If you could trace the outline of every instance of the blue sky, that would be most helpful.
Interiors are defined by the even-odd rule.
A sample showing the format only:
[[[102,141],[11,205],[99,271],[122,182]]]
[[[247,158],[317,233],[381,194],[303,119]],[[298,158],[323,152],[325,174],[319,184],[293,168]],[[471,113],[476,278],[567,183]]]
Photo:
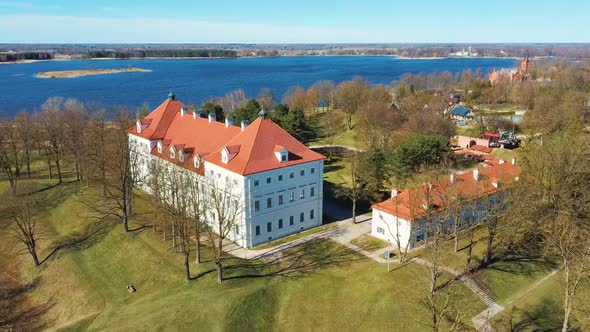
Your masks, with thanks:
[[[489,42],[590,42],[590,0],[528,0],[518,1],[496,0],[403,0],[373,0],[341,1],[304,0],[292,1],[250,0],[195,0],[191,1],[169,0],[105,0],[101,1],[73,0],[28,1],[0,0],[0,43],[220,43],[263,43],[410,42],[464,43]]]

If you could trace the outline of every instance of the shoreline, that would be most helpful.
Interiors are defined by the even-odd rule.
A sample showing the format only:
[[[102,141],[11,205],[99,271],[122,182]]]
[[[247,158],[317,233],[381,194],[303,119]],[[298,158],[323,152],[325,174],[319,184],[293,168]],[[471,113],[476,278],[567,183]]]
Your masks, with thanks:
[[[81,70],[59,71],[38,72],[35,76],[37,78],[75,78],[79,77],[96,75],[115,74],[123,73],[140,72],[151,72],[152,70],[145,69],[139,68],[123,68],[119,69],[91,69]]]
[[[0,62],[0,65],[21,64],[27,64],[40,62],[61,61],[83,61],[96,60],[100,61],[121,60],[196,60],[219,59],[239,59],[243,58],[247,59],[256,58],[269,58],[292,57],[391,57],[402,60],[439,60],[455,58],[460,59],[522,59],[518,57],[505,57],[489,56],[467,57],[442,56],[440,57],[409,57],[394,55],[363,55],[351,54],[343,55],[331,54],[329,55],[290,55],[268,56],[218,57],[141,57],[119,58],[59,58],[39,60],[21,60],[10,62]]]

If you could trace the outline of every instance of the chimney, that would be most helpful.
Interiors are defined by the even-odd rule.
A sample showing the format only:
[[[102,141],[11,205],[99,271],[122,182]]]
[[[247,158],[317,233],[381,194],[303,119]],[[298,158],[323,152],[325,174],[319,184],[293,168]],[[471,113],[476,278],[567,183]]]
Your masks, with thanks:
[[[181,112],[181,116],[183,116],[187,113],[187,109],[185,107],[181,107],[180,114]]]
[[[210,112],[212,113],[209,113],[208,118],[209,123],[211,123],[215,121],[216,121],[216,114],[214,112]]]
[[[193,119],[200,118],[201,116],[201,112],[196,110],[193,110]]]
[[[513,164],[511,165],[516,165],[516,158],[512,158],[511,163]]]
[[[234,121],[233,117],[227,117],[225,120],[225,124],[226,128],[227,128],[234,125]]]
[[[241,130],[243,131],[248,127],[249,123],[249,121],[247,120],[242,120],[241,123]]]
[[[473,171],[473,177],[475,181],[479,181],[479,170],[478,168],[474,168]]]
[[[499,159],[499,164],[504,164],[505,162],[505,160],[503,159]]]
[[[399,190],[396,188],[392,188],[391,191],[391,198],[392,198],[396,197],[399,193]]]
[[[491,177],[491,182],[494,187],[497,188],[499,187],[499,182],[498,178],[494,177],[492,179]]]
[[[450,173],[450,183],[453,184],[456,182],[456,177],[455,173]]]

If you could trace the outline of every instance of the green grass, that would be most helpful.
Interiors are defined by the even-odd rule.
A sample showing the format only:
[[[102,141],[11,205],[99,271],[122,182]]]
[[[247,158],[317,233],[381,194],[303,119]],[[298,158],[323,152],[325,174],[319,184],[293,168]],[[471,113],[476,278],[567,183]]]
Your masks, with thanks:
[[[331,110],[319,113],[314,115],[317,125],[316,130],[321,133],[330,132],[328,121],[334,121],[334,137],[321,136],[311,141],[307,142],[307,145],[341,145],[357,147],[361,149],[365,147],[362,140],[359,137],[357,122],[356,117],[353,117],[353,130],[348,130],[345,121],[345,116],[343,112],[332,108]]]
[[[201,276],[187,284],[183,278],[182,257],[161,239],[161,233],[155,233],[149,228],[125,234],[120,224],[111,220],[96,224],[84,202],[93,196],[97,189],[73,182],[50,188],[39,193],[38,197],[43,203],[38,215],[45,239],[40,242],[40,257],[50,254],[50,246],[86,234],[94,234],[90,239],[70,248],[57,251],[36,271],[27,257],[7,255],[9,266],[19,266],[24,282],[40,276],[42,282],[29,293],[31,303],[48,308],[44,316],[50,329],[75,330],[184,330],[197,328],[210,331],[313,330],[397,330],[421,331],[425,327],[419,323],[428,319],[427,309],[417,307],[418,300],[423,297],[426,285],[420,281],[426,272],[420,265],[409,264],[387,274],[385,267],[329,240],[315,241],[295,248],[284,254],[281,264],[230,258],[226,260],[226,282],[218,286],[211,253],[206,247],[203,251],[204,264],[191,264],[193,276]],[[150,201],[140,194],[135,201],[132,228],[153,222]],[[472,309],[467,314],[473,315],[484,307],[469,291],[466,299]],[[32,184],[39,189],[50,184],[42,180],[35,180]],[[130,294],[125,287],[132,283],[138,290]],[[2,232],[0,242],[6,239]]]
[[[280,245],[289,242],[299,239],[303,237],[317,233],[325,230],[332,229],[338,225],[334,223],[331,223],[323,225],[307,230],[291,235],[257,246],[252,249],[257,250],[265,249]]]
[[[388,247],[390,245],[384,241],[367,234],[364,234],[352,240],[351,243],[366,251],[371,252]]]

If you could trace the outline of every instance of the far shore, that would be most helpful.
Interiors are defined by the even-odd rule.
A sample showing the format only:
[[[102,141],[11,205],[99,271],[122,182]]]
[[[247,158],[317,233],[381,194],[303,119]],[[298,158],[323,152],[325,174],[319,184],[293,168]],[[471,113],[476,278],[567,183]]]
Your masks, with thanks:
[[[411,57],[395,55],[380,54],[374,55],[362,54],[364,55],[356,54],[336,55],[338,54],[322,55],[290,55],[268,56],[217,57],[140,57],[118,58],[78,58],[60,57],[51,59],[37,60],[21,60],[9,62],[0,62],[0,65],[15,64],[25,64],[49,61],[65,61],[80,60],[84,61],[89,60],[99,60],[103,61],[114,60],[188,60],[192,59],[196,60],[213,59],[229,59],[252,58],[263,58],[286,57],[303,57],[301,56],[310,57],[317,56],[321,57],[330,56],[344,56],[348,57],[367,56],[373,56],[392,57],[403,60],[438,60],[450,58],[479,58],[502,59],[522,59],[518,57],[506,57],[488,56],[466,57],[447,56],[435,57]]]
[[[144,69],[140,68],[122,68],[120,69],[94,69],[78,70],[64,71],[60,71],[38,72],[35,76],[39,78],[72,78],[92,75],[115,74],[119,73],[136,72],[151,72],[151,70]]]

